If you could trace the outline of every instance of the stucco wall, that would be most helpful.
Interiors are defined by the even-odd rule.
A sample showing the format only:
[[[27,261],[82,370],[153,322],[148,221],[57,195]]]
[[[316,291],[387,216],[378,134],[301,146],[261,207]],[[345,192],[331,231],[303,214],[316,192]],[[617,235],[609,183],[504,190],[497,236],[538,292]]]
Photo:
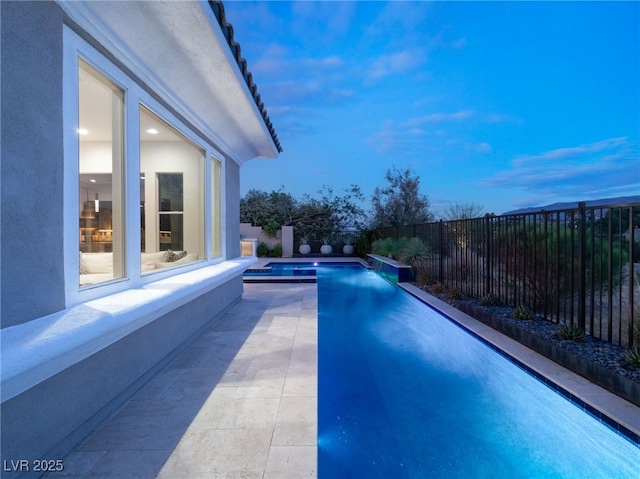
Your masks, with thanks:
[[[225,224],[226,230],[225,234],[227,243],[227,258],[230,259],[240,256],[240,195],[239,191],[240,185],[240,168],[234,161],[227,161],[225,170],[226,190],[226,220]]]
[[[55,2],[2,2],[0,3],[1,59],[1,181],[1,246],[0,323],[2,328],[26,322],[64,308],[64,267],[61,249],[63,238],[63,139],[62,104],[62,12]]]

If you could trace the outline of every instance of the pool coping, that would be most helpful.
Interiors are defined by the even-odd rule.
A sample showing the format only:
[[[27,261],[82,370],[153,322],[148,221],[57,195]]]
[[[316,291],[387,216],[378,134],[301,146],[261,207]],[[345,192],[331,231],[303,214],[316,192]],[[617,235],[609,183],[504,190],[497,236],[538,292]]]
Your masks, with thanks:
[[[628,401],[564,367],[441,300],[408,283],[401,283],[397,285],[429,306],[438,311],[483,342],[507,357],[534,376],[616,431],[623,436],[640,447],[640,408]]]

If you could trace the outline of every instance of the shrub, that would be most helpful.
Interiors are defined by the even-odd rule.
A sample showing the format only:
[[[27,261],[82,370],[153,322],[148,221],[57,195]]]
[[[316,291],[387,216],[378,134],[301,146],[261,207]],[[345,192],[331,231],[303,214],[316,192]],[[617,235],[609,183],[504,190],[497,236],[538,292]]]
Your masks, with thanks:
[[[258,245],[257,250],[257,255],[260,257],[264,257],[268,256],[269,252],[267,245],[263,242],[262,242]]]
[[[635,346],[632,348],[627,352],[626,359],[628,363],[637,368],[640,368],[640,346]]]
[[[371,245],[371,249],[374,254],[378,254],[384,256],[388,256],[392,254],[394,247],[394,240],[389,237],[388,238],[376,240]]]
[[[282,257],[282,251],[283,253],[282,247],[280,243],[278,243],[272,248],[271,252],[271,256],[274,257]]]
[[[463,295],[459,289],[455,287],[454,287],[449,290],[447,297],[450,300],[455,300],[462,299]]]
[[[437,283],[433,285],[431,289],[433,293],[438,294],[442,293],[444,291],[444,287],[441,283]]]
[[[356,238],[354,246],[356,251],[359,256],[364,257],[369,253],[373,252],[372,249],[372,245],[367,234],[363,233]]]
[[[430,256],[427,248],[423,242],[418,238],[412,238],[400,244],[401,248],[402,248],[399,253],[399,261],[412,267],[416,277],[419,277],[428,270]]]
[[[513,315],[515,319],[520,320],[532,320],[534,317],[534,313],[527,307],[523,305],[521,305],[515,309]]]
[[[425,286],[429,284],[430,283],[430,279],[428,273],[424,271],[421,271],[418,278],[418,282],[420,286]]]
[[[492,293],[489,293],[482,298],[481,303],[482,306],[498,306],[501,304],[499,299],[498,296]]]
[[[557,332],[559,337],[564,340],[571,340],[580,342],[584,340],[584,331],[580,327],[575,324],[566,324],[566,323],[559,326]]]

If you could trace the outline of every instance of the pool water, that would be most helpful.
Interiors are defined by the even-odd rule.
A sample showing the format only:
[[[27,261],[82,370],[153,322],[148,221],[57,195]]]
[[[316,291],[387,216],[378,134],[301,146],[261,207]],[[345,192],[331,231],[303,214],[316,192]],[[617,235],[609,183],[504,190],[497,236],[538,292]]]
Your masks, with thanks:
[[[318,479],[483,478],[640,478],[640,448],[623,437],[409,294],[361,266],[322,265],[317,267],[318,281],[319,325]]]
[[[308,262],[310,263],[268,263],[262,268],[250,269],[244,272],[244,276],[311,276],[315,276],[318,263]]]

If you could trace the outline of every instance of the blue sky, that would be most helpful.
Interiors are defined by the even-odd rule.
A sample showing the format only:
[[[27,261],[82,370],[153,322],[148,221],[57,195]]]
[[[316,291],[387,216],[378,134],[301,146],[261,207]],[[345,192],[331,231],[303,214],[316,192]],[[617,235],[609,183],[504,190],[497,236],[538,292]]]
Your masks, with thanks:
[[[226,1],[225,10],[284,150],[277,160],[252,160],[241,168],[241,195],[253,188],[269,191],[282,188],[297,197],[329,185],[339,194],[351,184],[358,184],[369,201],[375,187],[385,185],[384,174],[390,167],[410,168],[420,177],[422,192],[429,196],[436,217],[452,203],[474,203],[495,214],[518,208],[568,201],[640,194],[640,37],[640,2],[325,2]]]

